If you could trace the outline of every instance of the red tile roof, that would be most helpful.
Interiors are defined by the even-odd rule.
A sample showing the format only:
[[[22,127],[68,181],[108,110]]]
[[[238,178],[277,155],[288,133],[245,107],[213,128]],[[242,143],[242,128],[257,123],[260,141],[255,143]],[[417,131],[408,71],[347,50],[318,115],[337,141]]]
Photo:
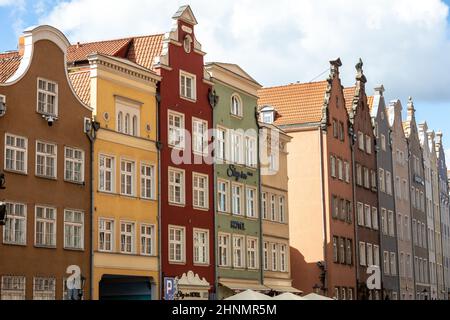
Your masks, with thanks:
[[[0,53],[0,83],[5,83],[17,70],[20,64],[20,62],[22,58],[19,54],[19,53],[15,51],[15,52]]]
[[[322,109],[324,102],[327,86],[326,80],[321,82],[316,82],[300,84],[293,84],[285,86],[266,88],[262,89],[258,92],[259,98],[258,104],[260,108],[266,106],[272,106],[280,114],[280,118],[276,121],[275,125],[290,125],[321,122],[322,118]]]
[[[154,70],[153,66],[155,57],[161,56],[162,51],[164,34],[157,35],[140,37],[134,38],[131,44],[127,55],[127,59],[140,65],[148,69]]]
[[[356,87],[351,87],[347,88],[344,88],[344,94],[345,104],[348,112],[350,112],[352,109],[353,101],[355,94]]]
[[[114,56],[118,56],[121,52],[125,50],[131,41],[131,38],[130,38],[116,40],[106,41],[87,43],[82,44],[80,43],[76,44],[69,47],[67,53],[67,60],[69,63],[81,61],[86,61],[88,55],[98,52],[107,55]]]
[[[90,72],[89,70],[85,70],[83,71],[73,72],[69,73],[69,78],[71,82],[75,92],[78,96],[86,105],[90,106]]]

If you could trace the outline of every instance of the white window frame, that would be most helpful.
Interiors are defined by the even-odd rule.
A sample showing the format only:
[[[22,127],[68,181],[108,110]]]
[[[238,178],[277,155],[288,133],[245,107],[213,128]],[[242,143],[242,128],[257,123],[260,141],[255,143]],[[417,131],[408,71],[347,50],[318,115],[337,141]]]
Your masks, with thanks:
[[[233,267],[236,269],[245,269],[246,267],[246,254],[245,256],[246,248],[246,240],[245,236],[241,235],[233,235]],[[240,240],[240,246],[237,246],[237,240]],[[240,259],[241,264],[238,264],[238,256]]]
[[[193,172],[192,175],[192,181],[193,207],[196,209],[207,210],[209,207],[209,176],[201,173]],[[199,186],[200,180],[204,180],[204,187],[202,188]],[[203,193],[203,205],[201,202],[202,198],[201,196]]]
[[[171,148],[183,150],[185,149],[185,115],[181,113],[169,110],[167,119],[168,123],[168,144]],[[180,127],[174,126],[177,118],[179,117]],[[172,120],[173,124],[170,124]]]
[[[185,264],[186,262],[186,228],[182,226],[169,225],[168,228],[169,233],[168,234],[168,259],[170,264]],[[180,259],[176,259],[176,246],[180,246]],[[181,240],[176,240],[176,233],[177,231],[181,231],[180,236]],[[171,246],[173,243],[173,250],[174,248],[173,256],[173,260],[171,257]],[[174,233],[174,238],[175,239],[171,240],[171,231],[175,232]]]
[[[132,221],[128,221],[122,220],[120,222],[120,254],[134,255],[136,252],[136,223]],[[127,247],[128,245],[128,240],[130,240],[130,249],[129,251]],[[131,231],[128,231],[126,227],[131,226]],[[123,226],[125,226],[125,230],[121,230]]]
[[[246,215],[248,218],[257,219],[258,217],[258,206],[257,195],[258,193],[256,188],[251,187],[247,186],[246,189]],[[251,193],[253,193],[253,195],[251,198]]]
[[[33,280],[33,300],[56,300],[56,278],[52,278],[34,277]]]
[[[262,219],[267,220],[268,220],[268,205],[267,207],[268,199],[268,193],[266,192],[262,192],[261,198],[262,203],[261,204],[262,215]]]
[[[36,176],[40,177],[53,179],[57,179],[58,165],[57,167],[58,161],[58,148],[57,144],[38,140],[36,142],[36,147],[35,168],[35,172]],[[38,147],[39,143],[43,145],[46,150],[48,146],[54,147],[54,155],[46,152],[39,152]],[[44,173],[38,173],[38,164],[39,163],[38,158],[43,156],[43,167]],[[47,169],[49,166],[49,160],[53,160],[53,170],[51,175],[47,175]]]
[[[250,136],[246,136],[245,138],[246,152],[246,165],[247,167],[256,168],[257,166],[257,139],[254,137]]]
[[[9,276],[3,275],[1,277],[0,292],[0,296],[1,300],[26,300],[26,276]]]
[[[270,196],[270,221],[274,222],[277,221],[277,216],[278,216],[276,208],[276,195],[272,194]]]
[[[136,188],[135,186],[136,176],[136,162],[128,159],[122,158],[120,162],[120,191],[121,195],[126,196],[134,197]],[[127,179],[130,178],[130,192],[128,192],[128,183]],[[130,163],[131,167],[131,173],[130,170],[129,172],[127,167]],[[124,163],[125,165],[125,169],[122,168]],[[122,181],[124,177],[125,179],[126,180]]]
[[[284,196],[279,196],[278,201],[278,218],[280,223],[286,223],[286,197]]]
[[[221,127],[217,127],[216,131],[215,150],[215,155],[216,159],[221,161],[223,162],[228,161],[228,129]]]
[[[279,267],[280,272],[288,272],[288,268],[287,253],[287,245],[285,244],[281,244],[279,245],[280,259],[280,269]]]
[[[57,232],[57,208],[53,207],[37,205],[35,207],[35,246],[37,247],[41,247],[56,248]],[[48,232],[47,227],[48,229],[48,224],[52,223],[53,225],[53,232],[51,240],[51,242],[49,245],[44,239],[44,243],[38,243],[38,234],[37,230],[38,222],[44,223],[43,224],[43,237],[45,238],[47,236]],[[44,209],[43,210],[45,215],[47,210],[47,209],[52,210],[54,218],[52,219],[46,217],[44,218],[37,218],[38,208]]]
[[[210,241],[210,237],[209,230],[203,229],[194,228],[193,231],[193,254],[194,264],[197,265],[209,265],[210,263],[209,245]],[[196,236],[201,235],[201,234],[205,236],[205,243],[203,244],[199,243],[196,239]],[[198,253],[196,253],[196,249],[200,251],[203,247],[204,252],[203,256],[203,261],[199,259],[201,255]]]
[[[192,149],[194,154],[202,155],[206,155],[208,152],[208,121],[201,119],[193,117],[192,120]],[[204,129],[200,133],[199,129]]]
[[[141,223],[140,226],[140,254],[143,256],[155,256],[156,254],[155,248],[156,230],[156,226],[152,224],[145,223]]]
[[[64,212],[64,248],[74,250],[84,250],[84,239],[85,219],[85,215],[83,211],[79,210],[65,209]],[[72,234],[75,227],[80,229],[79,241],[80,245],[78,246],[72,245],[75,243],[75,239],[73,235],[73,239],[69,240],[69,242],[67,238],[68,236],[66,228],[68,227],[72,230]],[[74,215],[78,213],[81,217],[81,221],[74,221]],[[72,215],[72,219],[70,220],[66,217],[70,212]]]
[[[37,80],[36,111],[41,114],[46,115],[57,117],[58,117],[58,103],[59,97],[58,90],[58,83],[50,80],[38,77]],[[53,97],[55,98],[54,103],[54,111],[53,113],[49,112],[48,107],[48,97]],[[39,98],[40,94],[44,95],[45,99],[44,106],[44,110],[40,110],[40,104],[41,102]],[[49,85],[54,85],[55,87],[55,91],[53,92],[47,89]],[[45,83],[45,89],[41,89],[40,87],[40,83],[41,81]]]
[[[140,187],[141,189],[141,193],[140,195],[142,199],[152,200],[156,200],[156,178],[155,174],[156,172],[155,165],[149,163],[141,162],[140,167],[140,177],[141,183]],[[147,191],[148,187],[150,187],[150,192]],[[148,169],[150,169],[150,176],[148,173]]]
[[[258,251],[259,253],[259,247],[258,242],[259,244],[258,238],[251,237],[247,237],[246,241],[247,263],[247,268],[250,270],[258,270],[259,268],[259,256]],[[252,253],[254,256],[254,261],[252,261]]]
[[[6,224],[3,228],[3,243],[10,245],[27,245],[27,205],[22,203],[12,202],[7,201],[6,203],[8,215],[7,219]],[[21,207],[24,215],[17,215],[17,206]],[[18,224],[22,226],[24,230],[15,230]],[[9,207],[14,209],[12,210],[7,208]],[[8,233],[11,236],[7,237]]]
[[[271,271],[275,272],[278,271],[279,266],[278,259],[278,244],[274,243],[272,243],[270,244],[271,254]]]
[[[187,72],[182,70],[180,70],[179,77],[179,83],[180,91],[179,89],[180,96],[182,99],[186,99],[190,101],[195,101],[197,100],[196,75]],[[188,94],[187,78],[191,80],[191,88],[190,97]]]
[[[231,190],[232,214],[235,215],[240,216],[244,216],[244,210],[243,206],[245,194],[244,196],[244,187],[242,184],[232,183],[231,186]],[[234,191],[236,190],[240,190],[239,193],[239,197],[238,194]],[[237,204],[239,205],[237,208]]]
[[[21,173],[26,174],[28,173],[27,163],[28,155],[28,138],[7,133],[5,135],[4,164],[5,171],[9,171]],[[17,169],[17,153],[23,153],[23,170]],[[9,150],[13,155],[12,161],[13,167],[9,168],[7,166],[7,150]],[[21,139],[24,140],[24,147],[26,148],[17,147],[17,139]],[[7,143],[8,137],[14,139],[14,146],[8,145]]]
[[[85,174],[84,170],[85,156],[84,150],[77,148],[69,147],[65,146],[64,149],[65,160],[64,163],[64,177],[65,181],[81,184],[85,181]],[[76,179],[77,174],[75,169],[76,165],[80,165],[80,179]],[[75,158],[77,153],[81,153],[81,159]],[[69,151],[74,155],[71,157],[67,156]],[[69,172],[69,163],[72,167]]]
[[[231,147],[230,145],[231,153],[230,151],[231,157],[230,161],[233,163],[238,164],[244,164],[245,160],[244,153],[244,135],[236,130],[235,130],[230,133]]]
[[[101,252],[115,252],[115,220],[111,218],[104,218],[100,217],[98,223],[99,223],[98,227],[99,231],[98,236],[98,251]],[[104,247],[102,248],[101,239],[101,235],[104,234],[104,239],[106,239],[106,235],[110,235],[110,241],[109,241],[111,249],[109,250],[108,250]],[[106,223],[110,223],[111,228],[109,230],[102,227],[102,223],[106,225]],[[104,245],[107,243],[105,240]]]
[[[219,265],[221,267],[230,267],[231,265],[231,234],[221,233],[219,231],[218,236],[218,245]],[[225,253],[225,257],[226,263],[223,262],[224,258],[223,253]],[[223,242],[223,239],[226,239],[226,243]]]
[[[363,242],[359,242],[359,258],[360,266],[367,266],[366,245],[367,244]]]
[[[231,96],[230,101],[230,111],[231,115],[241,118],[243,117],[243,103],[241,97],[236,93],[235,93]],[[235,100],[238,104],[236,106]]]
[[[169,166],[168,171],[168,189],[169,203],[170,205],[183,206],[185,205],[185,180],[186,182],[185,170],[177,169]],[[175,180],[175,175],[180,174],[181,182],[179,183],[171,182],[171,174],[174,174],[174,178]],[[180,188],[180,201],[174,201],[177,199],[175,199],[176,188]],[[174,197],[172,200],[171,197],[171,190],[173,187],[173,193]]]
[[[108,155],[104,154],[99,154],[99,165],[98,163],[99,171],[99,178],[98,176],[99,182],[98,181],[99,185],[98,184],[99,191],[109,193],[113,193],[115,192],[115,188],[116,158],[113,156]],[[110,176],[110,189],[107,188],[107,181],[106,177],[109,172]],[[111,166],[112,167],[107,167],[106,164],[107,160],[110,160]],[[103,175],[103,182],[102,179],[102,173]],[[102,167],[102,162],[104,163]]]
[[[217,210],[220,212],[224,213],[228,213],[230,210],[230,205],[229,203],[230,197],[229,198],[230,193],[230,182],[225,180],[218,179],[217,194],[217,206],[218,204]],[[225,186],[225,190],[223,190],[221,186]]]
[[[266,241],[264,241],[263,246],[263,267],[264,271],[268,271],[269,269],[269,243]]]

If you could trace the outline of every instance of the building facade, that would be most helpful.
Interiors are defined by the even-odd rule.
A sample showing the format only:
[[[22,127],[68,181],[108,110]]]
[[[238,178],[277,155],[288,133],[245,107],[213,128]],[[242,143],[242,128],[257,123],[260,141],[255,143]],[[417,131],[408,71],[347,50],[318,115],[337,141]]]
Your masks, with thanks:
[[[371,113],[374,124],[374,129],[376,141],[376,148],[378,175],[378,189],[380,229],[380,234],[381,248],[380,253],[383,258],[383,270],[382,275],[383,299],[398,300],[400,291],[399,284],[398,252],[397,237],[398,232],[397,229],[398,224],[395,203],[396,184],[399,185],[399,180],[395,181],[393,165],[393,154],[392,145],[391,128],[384,96],[384,86],[376,87],[371,108]]]
[[[450,300],[450,231],[449,186],[449,181],[450,179],[447,175],[447,167],[444,149],[442,132],[437,132],[437,138],[436,149],[438,157],[438,170],[439,180],[440,202],[441,229],[443,266],[444,294],[447,300]]]
[[[415,288],[413,266],[412,240],[411,225],[410,187],[408,155],[408,145],[403,126],[402,114],[403,108],[400,100],[390,101],[389,110],[389,117],[392,134],[391,134],[393,158],[393,173],[395,184],[395,205],[397,216],[398,266],[398,270],[400,283],[400,294],[399,298],[402,300],[415,300]]]
[[[377,180],[377,157],[375,147],[375,138],[372,121],[365,89],[366,78],[363,73],[363,65],[361,61],[356,66],[357,73],[356,80],[356,86],[345,90],[347,98],[346,101],[352,128],[353,139],[352,144],[354,177],[353,181],[356,222],[355,222],[357,255],[356,264],[357,286],[357,294],[358,300],[378,300],[382,299],[381,290],[383,288],[369,290],[366,282],[369,278],[368,269],[374,266],[381,267],[381,259],[386,257],[381,256],[378,205]]]
[[[288,167],[289,177],[289,221],[291,272],[293,280],[293,286],[306,294],[315,292],[339,299],[353,300],[356,296],[356,287],[353,194],[352,180],[353,176],[348,117],[339,72],[341,60],[330,61],[330,75],[326,81],[267,88],[260,91],[259,107],[263,109],[267,107],[273,107],[280,115],[274,123],[292,137],[289,147]]]
[[[260,197],[260,173],[258,159],[258,126],[256,114],[257,98],[257,92],[261,86],[243,70],[237,65],[216,62],[207,64],[206,68],[214,84],[214,92],[219,101],[214,107],[214,117],[213,126],[215,130],[215,178],[214,182],[216,194],[215,222],[216,256],[216,284],[217,298],[221,300],[246,289],[261,290],[267,289],[263,286],[262,276],[260,247],[262,238],[261,231]]]
[[[407,112],[408,116],[404,126],[408,144],[409,152],[410,190],[412,225],[413,247],[413,252],[414,264],[413,264],[415,283],[415,300],[424,300],[429,298],[430,288],[429,283],[429,279],[427,225],[427,219],[425,199],[425,178],[423,153],[420,141],[418,129],[415,117],[415,111],[412,99],[409,99]]]
[[[93,203],[94,207],[93,222],[93,300],[159,300],[158,197],[158,170],[156,90],[160,77],[154,73],[138,65],[123,59],[100,54],[88,55],[89,66],[70,69],[70,78],[79,96],[94,109],[94,120],[100,125],[95,133],[93,171]]]
[[[6,201],[8,214],[6,225],[0,228],[2,233],[0,275],[1,279],[0,298],[4,300],[56,300],[69,299],[66,279],[72,276],[72,271],[78,271],[85,278],[82,299],[90,299],[90,257],[91,235],[90,222],[91,218],[90,195],[91,180],[90,167],[90,142],[84,130],[85,119],[90,119],[93,111],[78,99],[71,86],[65,67],[66,52],[69,42],[60,31],[48,26],[40,26],[25,31],[19,43],[19,51],[7,54],[6,60],[0,58],[0,72],[3,80],[0,86],[0,96],[7,107],[0,120],[1,132],[0,147],[4,155],[0,161],[0,165],[5,174],[6,189],[0,191],[0,197]]]

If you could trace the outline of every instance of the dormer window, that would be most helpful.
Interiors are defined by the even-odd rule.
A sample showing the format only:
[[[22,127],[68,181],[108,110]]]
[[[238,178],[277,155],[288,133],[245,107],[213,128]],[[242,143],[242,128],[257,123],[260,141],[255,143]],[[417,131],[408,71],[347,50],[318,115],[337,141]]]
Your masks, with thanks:
[[[269,106],[267,106],[262,109],[261,110],[261,116],[260,121],[267,124],[272,124],[275,122],[275,118],[276,112],[274,108]]]
[[[191,36],[187,35],[186,35],[183,42],[183,47],[186,53],[190,53],[192,49],[192,41],[193,43]]]
[[[243,115],[243,111],[242,102],[240,98],[237,94],[234,94],[231,99],[231,114],[238,117],[242,117]]]
[[[39,78],[38,79],[38,91],[37,89],[38,94],[37,111],[42,114],[57,117],[58,115],[58,83]]]

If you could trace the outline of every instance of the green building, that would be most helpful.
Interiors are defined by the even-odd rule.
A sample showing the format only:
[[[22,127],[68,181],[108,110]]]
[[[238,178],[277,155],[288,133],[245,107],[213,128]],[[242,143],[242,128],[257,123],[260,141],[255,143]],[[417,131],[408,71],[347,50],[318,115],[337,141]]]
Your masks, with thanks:
[[[219,299],[223,299],[236,293],[249,289],[264,291],[263,280],[261,257],[262,227],[259,207],[260,201],[260,175],[258,153],[257,92],[261,87],[256,81],[237,65],[224,63],[210,63],[205,66],[214,84],[215,94],[218,98],[213,114],[215,134],[215,169],[216,239],[216,291]]]

